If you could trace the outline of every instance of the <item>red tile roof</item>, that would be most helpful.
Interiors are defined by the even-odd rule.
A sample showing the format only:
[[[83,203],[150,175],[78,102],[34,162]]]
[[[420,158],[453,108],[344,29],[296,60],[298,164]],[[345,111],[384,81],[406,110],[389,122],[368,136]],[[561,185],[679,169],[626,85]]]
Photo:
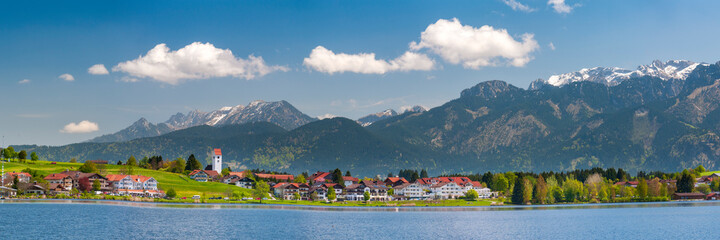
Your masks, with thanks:
[[[348,176],[343,176],[343,180],[346,181],[360,182],[359,181],[359,179],[354,177]]]
[[[28,173],[22,172],[17,173],[13,172],[8,172],[10,173],[5,173],[12,177],[18,176],[20,175],[30,177],[32,176]]]
[[[323,182],[326,180],[331,180],[329,179],[325,178],[331,174],[328,172],[316,172],[310,176],[310,179],[315,182]]]
[[[405,178],[399,177],[389,177],[386,179],[393,183],[400,182],[404,183],[408,183],[408,182]]]
[[[215,149],[214,150],[214,155],[222,155],[221,150],[222,149],[217,148]]]
[[[128,176],[126,175],[121,175],[109,174],[105,176],[107,177],[105,178],[107,178],[109,182],[110,181],[114,182],[119,181]]]
[[[190,176],[195,175],[199,173],[200,172],[204,172],[210,177],[214,177],[219,175],[216,171],[210,170],[195,170],[188,175]]]
[[[59,173],[53,173],[44,178],[46,180],[60,180],[69,177],[68,175]]]

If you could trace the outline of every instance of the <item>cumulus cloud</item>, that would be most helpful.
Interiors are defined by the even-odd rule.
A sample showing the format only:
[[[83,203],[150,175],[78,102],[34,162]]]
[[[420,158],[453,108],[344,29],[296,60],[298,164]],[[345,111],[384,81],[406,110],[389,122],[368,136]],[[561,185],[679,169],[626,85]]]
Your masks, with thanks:
[[[550,49],[554,51],[555,49],[556,51],[556,47],[555,46],[551,41],[548,45]]]
[[[109,74],[108,70],[107,69],[104,65],[105,64],[95,64],[88,69],[88,73],[94,75],[105,75]]]
[[[84,120],[78,123],[74,123],[72,122],[64,126],[65,127],[59,131],[62,133],[87,133],[94,132],[99,130],[98,124],[87,120]]]
[[[245,59],[235,57],[231,50],[217,48],[212,44],[195,42],[173,52],[164,44],[159,44],[147,52],[146,56],[141,56],[136,59],[120,63],[113,67],[113,71],[123,72],[138,78],[149,78],[153,80],[173,85],[179,84],[182,80],[197,79],[205,79],[213,77],[226,77],[230,76],[245,79],[251,79],[262,76],[275,71],[287,71],[287,67],[266,65],[262,57],[256,57],[252,55]]]
[[[73,76],[70,74],[66,73],[61,75],[60,74],[59,78],[64,80],[67,81],[73,81],[75,80]]]
[[[532,8],[531,8],[527,5],[521,3],[515,0],[503,0],[503,4],[504,3],[510,7],[515,11],[532,12],[536,10]]]
[[[312,50],[309,57],[304,59],[303,64],[313,70],[330,74],[337,73],[349,72],[365,74],[383,74],[389,72],[396,71],[431,70],[434,66],[434,61],[424,54],[412,52],[406,52],[401,56],[389,61],[376,58],[374,53],[361,53],[357,54],[335,53],[322,46],[318,46]]]
[[[17,83],[20,84],[26,84],[31,82],[32,81],[28,79],[25,79],[21,80]]]
[[[555,12],[563,14],[569,13],[572,11],[573,7],[570,6],[565,3],[565,0],[549,0],[547,4],[552,6],[551,7],[554,9]]]
[[[479,28],[467,25],[463,26],[458,19],[454,18],[450,20],[441,19],[427,27],[425,31],[421,33],[421,39],[420,43],[412,42],[409,47],[413,50],[427,49],[439,55],[445,60],[453,64],[462,64],[465,68],[478,69],[485,66],[494,66],[502,64],[507,64],[518,67],[523,66],[533,59],[530,54],[540,47],[532,34],[525,33],[520,36],[520,41],[515,39],[504,29],[496,29],[491,26],[486,25]]]

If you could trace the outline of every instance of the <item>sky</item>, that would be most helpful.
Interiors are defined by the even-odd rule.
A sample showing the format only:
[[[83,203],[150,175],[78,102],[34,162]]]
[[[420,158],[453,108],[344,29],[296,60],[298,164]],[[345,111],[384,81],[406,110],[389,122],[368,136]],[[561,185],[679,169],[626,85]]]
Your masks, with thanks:
[[[194,110],[209,111],[226,106],[245,105],[254,100],[276,101],[286,100],[311,117],[330,115],[354,119],[390,108],[397,110],[416,104],[432,108],[458,97],[462,90],[488,80],[503,80],[524,89],[535,79],[597,66],[633,68],[656,60],[682,59],[712,63],[720,61],[720,25],[715,12],[720,6],[718,1],[537,0],[411,1],[177,1],[17,1],[4,3],[0,11],[0,89],[2,146],[22,144],[59,145],[79,142],[121,130],[142,117],[156,123],[166,121],[172,114]]]

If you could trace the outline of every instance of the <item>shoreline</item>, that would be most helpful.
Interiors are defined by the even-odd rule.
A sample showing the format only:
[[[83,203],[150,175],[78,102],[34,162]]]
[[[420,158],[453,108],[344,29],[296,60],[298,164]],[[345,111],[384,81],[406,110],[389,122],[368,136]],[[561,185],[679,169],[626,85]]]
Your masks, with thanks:
[[[720,206],[720,200],[716,201],[683,201],[649,202],[609,203],[590,203],[568,204],[538,205],[515,205],[493,206],[333,206],[277,204],[267,203],[268,204],[250,203],[177,203],[155,202],[141,202],[121,200],[83,199],[4,199],[0,201],[0,206],[4,204],[90,204],[131,207],[148,208],[204,209],[260,209],[283,210],[303,210],[326,211],[370,211],[389,212],[412,211],[500,211],[527,210],[552,210],[575,209],[596,209],[619,208],[658,207],[682,207],[705,206]]]

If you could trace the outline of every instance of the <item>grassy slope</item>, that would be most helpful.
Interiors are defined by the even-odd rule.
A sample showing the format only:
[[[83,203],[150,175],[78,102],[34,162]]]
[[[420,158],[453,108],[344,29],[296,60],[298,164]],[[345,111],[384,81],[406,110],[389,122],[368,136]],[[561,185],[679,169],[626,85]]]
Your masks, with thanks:
[[[225,195],[224,194],[229,187],[233,191],[246,191],[249,196],[250,194],[249,190],[232,185],[215,182],[209,182],[205,183],[192,180],[182,174],[172,173],[161,171],[135,168],[133,175],[141,175],[150,176],[156,179],[159,183],[159,187],[164,190],[174,188],[180,197],[190,197],[194,195],[204,195],[208,197]],[[19,172],[26,168],[30,168],[37,171],[43,175],[48,175],[52,173],[57,173],[66,170],[75,170],[81,166],[81,163],[56,162],[56,164],[52,164],[48,161],[27,161],[26,163],[10,162],[5,162],[5,172]],[[108,164],[105,170],[107,174],[119,174],[121,166]]]

